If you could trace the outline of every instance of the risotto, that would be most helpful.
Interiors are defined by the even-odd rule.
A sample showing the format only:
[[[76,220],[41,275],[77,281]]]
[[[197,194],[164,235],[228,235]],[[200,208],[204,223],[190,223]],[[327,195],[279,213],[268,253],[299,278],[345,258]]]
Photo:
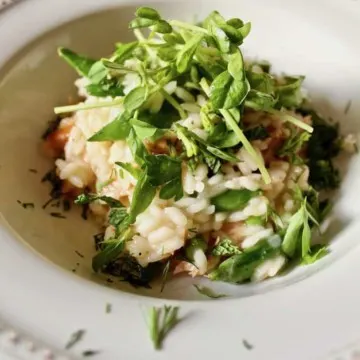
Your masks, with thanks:
[[[336,188],[340,180],[332,160],[343,149],[354,151],[356,144],[351,136],[340,138],[337,125],[329,124],[314,111],[302,88],[304,76],[274,76],[268,63],[244,61],[240,47],[252,27],[238,18],[226,20],[217,12],[213,12],[200,24],[194,25],[174,20],[165,21],[156,10],[144,7],[138,9],[130,26],[137,40],[129,43],[118,43],[113,54],[106,58],[95,60],[61,47],[58,54],[81,75],[75,83],[80,99],[78,104],[56,108],[55,113],[63,115],[56,128],[46,136],[45,145],[55,159],[56,173],[62,183],[61,194],[90,209],[102,230],[96,237],[96,254],[93,259],[93,271],[110,273],[137,285],[146,285],[155,277],[162,276],[164,282],[168,276],[183,273],[233,283],[260,281],[278,274],[292,259],[301,264],[310,264],[327,254],[327,245],[313,245],[312,233],[317,230],[329,211],[330,203],[323,192]]]

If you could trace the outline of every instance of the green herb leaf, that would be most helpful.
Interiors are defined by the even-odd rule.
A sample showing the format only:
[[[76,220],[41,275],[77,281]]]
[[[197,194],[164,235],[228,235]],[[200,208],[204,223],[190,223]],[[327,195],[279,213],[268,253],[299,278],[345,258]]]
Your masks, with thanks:
[[[301,238],[301,255],[303,259],[308,253],[310,249],[311,241],[311,230],[307,218],[304,223]]]
[[[223,238],[212,250],[212,255],[215,256],[230,256],[238,254],[242,253],[241,252],[238,246],[234,245],[231,239],[227,238]]]
[[[84,76],[87,77],[91,68],[96,61],[90,58],[80,55],[77,54],[71,50],[66,48],[60,47],[59,49],[58,47],[58,52],[59,56],[65,60],[69,65],[75,69],[80,76]]]
[[[131,122],[137,136],[140,140],[150,139],[153,141],[155,141],[160,138],[164,135],[164,131],[155,127],[152,125],[148,123],[133,119]]]
[[[153,30],[158,33],[164,34],[168,34],[172,32],[172,27],[167,21],[163,20],[159,20],[154,27]]]
[[[193,59],[193,57],[199,45],[203,38],[203,34],[197,34],[192,37],[192,39],[185,44],[180,52],[178,53],[176,63],[177,69],[179,73],[183,73],[188,70],[190,66]]]
[[[137,137],[136,132],[132,129],[131,129],[128,136],[127,141],[128,145],[130,148],[133,156],[137,164],[141,165],[142,166],[144,164],[146,155],[148,154],[146,149],[142,141]]]
[[[250,86],[247,80],[242,80],[234,79],[228,71],[224,71],[224,72],[216,77],[211,86],[211,90],[210,99],[214,109],[230,109],[239,106],[243,102],[247,95],[250,90]]]
[[[242,54],[241,53],[239,49],[237,49],[234,53],[229,56],[228,71],[229,73],[234,79],[242,81],[245,77],[245,72]]]
[[[80,194],[75,201],[76,204],[81,205],[85,205],[95,201],[102,201],[104,202],[108,205],[113,208],[122,208],[123,206],[121,202],[111,197],[105,196],[101,196],[94,194]]]
[[[302,150],[306,142],[308,142],[311,136],[308,132],[299,132],[292,129],[290,137],[286,139],[284,143],[277,153],[279,157],[287,157],[291,163],[302,163],[302,159],[300,158],[298,153]]]
[[[72,334],[68,342],[65,347],[65,349],[69,350],[70,349],[79,342],[81,341],[86,333],[86,330],[82,329],[81,329],[79,330],[78,330]]]
[[[147,324],[149,331],[151,339],[156,350],[161,350],[163,342],[165,338],[172,329],[178,324],[180,320],[178,316],[179,311],[179,307],[165,306],[162,308],[158,308],[154,307],[150,308],[148,316]]]
[[[131,117],[126,111],[117,117],[110,123],[104,127],[91,137],[87,140],[93,142],[108,141],[125,140],[129,135],[131,128],[129,121]]]
[[[215,291],[210,288],[205,286],[201,286],[196,284],[193,285],[195,288],[200,294],[213,299],[217,299],[225,297],[227,297],[227,295],[223,294],[218,294],[214,292]]]
[[[181,178],[177,178],[173,180],[164,185],[161,189],[159,195],[160,198],[164,200],[169,200],[173,198],[175,198],[175,202],[176,201],[180,200],[183,196],[184,195],[183,191],[183,187],[182,183]]]
[[[171,157],[167,155],[148,155],[146,158],[147,173],[149,178],[150,183],[154,186],[159,186],[167,183],[175,179],[181,178],[181,161],[177,159]]]
[[[135,167],[131,164],[130,163],[116,162],[116,166],[117,164],[119,166],[126,171],[132,176],[136,179],[139,179],[140,177],[142,172],[141,169]]]
[[[144,104],[147,98],[148,92],[146,88],[141,86],[134,89],[128,94],[127,95],[124,100],[124,105],[128,113],[132,113],[139,108]]]
[[[104,65],[102,61],[101,60],[96,62],[91,66],[91,67],[88,73],[88,76],[87,76],[93,84],[99,84],[106,78],[108,74],[108,70]]]
[[[130,214],[130,221],[133,222],[135,221],[137,216],[146,210],[151,203],[154,198],[156,194],[156,188],[151,183],[149,176],[144,172],[139,179],[136,185],[130,207],[129,216]]]
[[[133,42],[127,43],[117,43],[116,46],[116,50],[114,56],[115,54],[113,61],[119,64],[123,64],[125,60],[126,60],[132,56],[133,52],[137,47],[139,44],[138,40]]]
[[[160,14],[155,9],[148,7],[141,7],[137,9],[135,13],[136,17],[154,20],[160,20],[161,18]]]
[[[306,217],[305,212],[304,205],[302,205],[298,211],[294,214],[290,220],[290,222],[285,234],[285,236],[282,245],[282,249],[284,253],[290,257],[294,257],[299,245],[301,238],[302,233],[302,229],[304,225],[305,217]]]
[[[275,90],[277,99],[277,105],[280,109],[281,107],[288,108],[296,108],[300,106],[303,101],[303,97],[301,91],[301,86],[305,78],[303,75],[298,77],[284,77],[284,84],[278,85]]]
[[[108,221],[110,225],[113,225],[116,229],[128,216],[126,208],[120,207],[116,208],[112,208],[109,213],[108,217]]]
[[[260,194],[258,191],[251,191],[247,189],[241,189],[239,190],[229,190],[211,199],[211,204],[215,205],[216,210],[217,212],[228,211],[237,211],[243,209],[251,199]]]
[[[129,23],[129,28],[131,29],[144,28],[152,26],[157,24],[157,20],[150,19],[144,18],[136,18]]]
[[[304,265],[309,265],[314,263],[319,260],[325,256],[329,254],[329,250],[327,246],[321,245],[315,245],[310,251],[310,253],[306,254],[303,258],[301,264]]]

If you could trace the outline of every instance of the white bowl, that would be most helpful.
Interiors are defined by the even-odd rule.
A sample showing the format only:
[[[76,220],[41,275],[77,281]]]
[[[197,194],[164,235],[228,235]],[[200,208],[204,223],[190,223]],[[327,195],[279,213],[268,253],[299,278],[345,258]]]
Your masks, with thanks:
[[[67,103],[68,95],[76,93],[72,83],[76,77],[73,71],[57,57],[56,48],[62,45],[93,56],[107,55],[112,49],[115,41],[130,39],[127,24],[139,1],[120,0],[28,0],[0,15],[0,208],[0,302],[1,316],[57,348],[63,345],[71,331],[86,326],[90,331],[86,345],[90,347],[102,347],[106,350],[99,358],[109,360],[121,358],[151,359],[148,346],[132,346],[132,342],[139,341],[138,334],[145,338],[140,311],[136,310],[139,303],[158,303],[152,298],[147,299],[127,294],[131,293],[156,298],[187,300],[205,300],[192,288],[190,279],[180,278],[170,282],[162,294],[156,286],[152,289],[135,289],[122,282],[107,283],[106,277],[92,273],[91,258],[94,253],[92,236],[98,231],[93,223],[83,221],[76,210],[67,214],[67,220],[50,217],[48,213],[57,209],[41,209],[48,198],[49,188],[40,182],[41,177],[53,164],[42,154],[40,136],[53,116],[53,107]],[[335,221],[327,233],[332,238],[331,253],[313,266],[298,268],[286,275],[257,285],[236,286],[218,283],[210,284],[215,291],[243,298],[216,302],[180,302],[186,311],[200,310],[197,317],[178,331],[182,339],[165,352],[165,358],[183,359],[191,348],[194,354],[211,360],[223,355],[223,348],[209,347],[208,342],[227,344],[227,353],[241,357],[247,354],[238,349],[239,338],[250,336],[255,343],[263,345],[252,358],[263,359],[267,356],[281,360],[314,359],[325,356],[332,346],[337,347],[356,337],[359,331],[357,306],[360,290],[356,282],[347,281],[357,269],[360,198],[359,186],[360,160],[355,155],[349,164],[341,160],[345,178],[337,196],[334,212]],[[341,123],[342,131],[358,133],[360,129],[360,74],[358,62],[360,56],[357,35],[360,31],[360,8],[357,1],[284,1],[278,0],[236,1],[159,2],[156,6],[167,16],[191,20],[195,12],[199,19],[216,7],[227,17],[237,16],[252,21],[253,29],[244,48],[247,56],[270,60],[276,71],[307,75],[306,85],[317,109]],[[104,307],[109,300],[115,305],[116,318],[105,318]],[[35,209],[23,209],[16,200],[35,203]],[[274,323],[278,324],[276,336],[280,342],[271,336]],[[120,289],[113,292],[92,282]],[[319,271],[325,270],[296,285],[291,285]],[[347,115],[344,110],[349,100],[353,103]],[[288,331],[290,317],[297,327]],[[344,261],[334,263],[351,251]],[[294,354],[293,348],[301,348],[301,352]],[[330,324],[330,318],[342,331]],[[79,257],[75,251],[81,252],[86,258]],[[282,290],[263,294],[273,289]],[[37,168],[38,174],[29,172]],[[309,319],[315,319],[309,326]]]
[[[4,64],[0,73],[0,132],[1,136],[0,151],[0,210],[3,217],[4,227],[14,232],[14,241],[24,241],[40,255],[71,273],[74,268],[78,276],[127,291],[154,297],[182,299],[191,299],[197,297],[188,278],[179,278],[170,282],[162,294],[156,285],[151,290],[135,289],[122,282],[108,283],[107,277],[94,274],[91,268],[91,258],[94,253],[93,235],[99,231],[91,220],[84,221],[76,210],[67,214],[67,220],[50,217],[49,213],[59,211],[50,207],[43,211],[42,206],[48,199],[49,187],[40,182],[42,175],[52,167],[52,162],[43,155],[41,147],[41,135],[47,126],[47,122],[54,118],[53,107],[67,103],[68,97],[75,94],[73,83],[77,75],[56,55],[57,46],[69,47],[81,53],[99,57],[111,52],[116,41],[126,41],[132,37],[126,26],[131,18],[137,5],[128,5],[124,0],[123,5],[81,17],[50,29],[46,24],[40,31],[47,30],[21,49],[9,44],[16,54],[7,59],[2,55],[0,59]],[[303,13],[289,12],[284,8],[266,6],[266,11],[256,5],[239,6],[227,1],[210,3],[200,2],[196,9],[190,6],[178,6],[169,2],[156,5],[165,16],[191,19],[195,13],[200,19],[213,8],[219,8],[226,17],[234,16],[234,8],[239,8],[237,15],[252,21],[253,30],[247,40],[244,49],[246,56],[269,60],[274,66],[275,71],[307,75],[305,85],[315,105],[324,115],[340,121],[344,132],[358,132],[360,128],[358,117],[360,106],[360,73],[358,65],[359,48],[354,48],[351,41],[343,42],[342,30],[337,27],[329,28],[321,18],[315,21],[313,13],[304,18]],[[355,244],[354,239],[344,237],[343,232],[350,223],[356,220],[360,210],[360,192],[355,189],[360,170],[360,161],[356,156],[344,173],[345,177],[335,207],[335,221],[329,232],[333,240],[331,255],[314,266],[295,270],[285,276],[257,285],[247,285],[235,286],[215,283],[214,287],[223,292],[240,297],[290,284],[313,273],[341,256]],[[35,203],[35,209],[23,209],[16,200]],[[343,113],[349,99],[353,103],[348,114]],[[36,35],[40,26],[29,28],[29,33]],[[51,15],[54,19],[69,20],[61,13],[60,16]],[[15,33],[11,38],[16,44],[18,37]],[[34,168],[38,170],[37,174],[29,172]],[[80,15],[86,10],[79,6]],[[10,46],[3,36],[2,41]],[[75,12],[68,15],[76,17]],[[76,252],[83,254],[83,259]]]

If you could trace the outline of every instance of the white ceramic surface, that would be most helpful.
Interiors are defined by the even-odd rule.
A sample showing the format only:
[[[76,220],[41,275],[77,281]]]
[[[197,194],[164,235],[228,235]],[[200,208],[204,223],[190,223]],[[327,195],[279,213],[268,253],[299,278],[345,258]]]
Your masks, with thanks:
[[[36,168],[41,175],[50,165],[39,152],[39,135],[52,114],[52,106],[64,103],[72,88],[73,73],[56,57],[55,50],[58,45],[68,46],[91,55],[103,55],[110,51],[114,41],[124,39],[126,24],[136,4],[149,1],[81,0],[27,0],[0,14],[0,65],[4,67],[0,72],[0,209],[2,215],[0,233],[0,315],[26,338],[31,334],[56,353],[62,349],[70,334],[80,328],[88,329],[84,341],[75,348],[71,356],[75,357],[88,348],[102,351],[95,359],[183,359],[190,355],[214,360],[224,354],[237,358],[293,360],[336,358],[338,351],[344,359],[351,359],[360,331],[358,301],[360,297],[360,287],[358,279],[360,250],[357,246],[359,230],[360,196],[357,186],[360,169],[360,159],[354,158],[348,168],[335,211],[337,221],[329,233],[333,237],[332,254],[312,267],[298,269],[284,277],[255,286],[235,286],[216,284],[211,286],[234,297],[221,301],[202,301],[187,280],[181,279],[170,284],[161,296],[156,288],[151,291],[141,291],[147,298],[132,294],[138,292],[121,284],[122,291],[109,289],[74,276],[69,271],[79,262],[78,275],[89,280],[105,283],[92,274],[89,261],[92,251],[91,235],[96,231],[90,223],[84,223],[76,213],[67,221],[51,218],[40,207],[47,197],[46,188],[38,182],[40,175],[29,173],[28,168]],[[354,0],[300,1],[261,0],[232,2],[223,0],[179,3],[170,1],[158,5],[166,15],[191,19],[195,13],[200,17],[217,7],[225,16],[237,16],[253,21],[253,31],[246,43],[246,55],[269,59],[278,71],[306,74],[306,85],[320,110],[342,122],[344,131],[360,131],[358,116],[360,108],[360,49],[356,36],[360,31],[360,2]],[[186,318],[169,337],[162,352],[154,352],[148,339],[142,313],[145,306],[161,303],[152,297],[177,299]],[[36,202],[35,211],[21,209],[16,199]],[[241,339],[246,339],[255,346],[251,351],[244,349]],[[353,102],[350,112],[346,117],[343,110],[350,98]],[[106,302],[113,303],[113,313],[105,314]],[[77,257],[75,249],[87,255],[84,260]],[[60,26],[61,27],[36,40],[41,35]],[[17,52],[35,39],[32,44]],[[19,358],[31,359],[17,354]],[[97,11],[102,13],[87,16]],[[345,345],[347,354],[342,349]]]

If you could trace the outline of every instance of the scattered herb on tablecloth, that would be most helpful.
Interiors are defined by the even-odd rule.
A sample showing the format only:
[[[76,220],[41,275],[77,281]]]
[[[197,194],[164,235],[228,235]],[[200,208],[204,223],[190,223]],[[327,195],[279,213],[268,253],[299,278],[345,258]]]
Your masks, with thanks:
[[[69,350],[82,340],[86,333],[86,330],[82,329],[80,329],[71,334],[71,335],[68,342],[66,343],[65,348],[65,349]]]

